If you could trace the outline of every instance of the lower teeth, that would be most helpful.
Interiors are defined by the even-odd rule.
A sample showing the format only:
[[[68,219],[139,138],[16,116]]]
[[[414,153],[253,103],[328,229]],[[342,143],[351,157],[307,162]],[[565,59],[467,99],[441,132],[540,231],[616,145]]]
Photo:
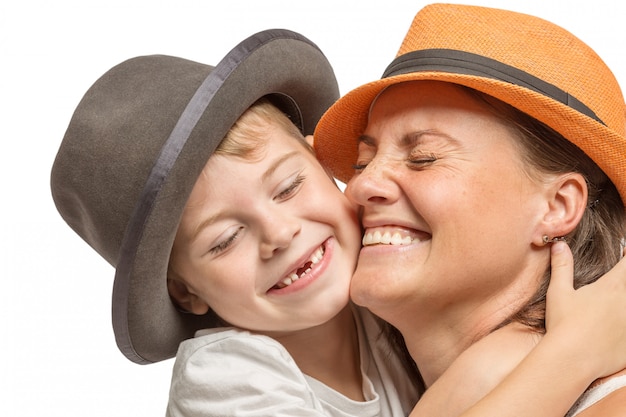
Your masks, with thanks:
[[[300,268],[295,273],[296,277],[288,277],[286,278],[278,284],[273,287],[276,289],[281,289],[286,287],[292,284],[310,271],[313,265],[313,261],[308,261]],[[323,256],[323,251],[322,254]]]

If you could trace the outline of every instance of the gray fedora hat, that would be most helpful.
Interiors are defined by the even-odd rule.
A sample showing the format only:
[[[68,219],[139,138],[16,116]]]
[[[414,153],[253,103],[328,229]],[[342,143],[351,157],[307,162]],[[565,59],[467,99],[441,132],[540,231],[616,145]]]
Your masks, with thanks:
[[[158,55],[138,57],[125,61],[106,72],[84,95],[73,115],[53,165],[51,175],[51,190],[56,207],[67,224],[116,269],[112,297],[112,322],[118,347],[129,360],[142,364],[156,362],[173,357],[181,341],[192,336],[197,329],[217,326],[217,318],[210,313],[204,316],[180,313],[170,301],[166,283],[167,263],[182,211],[194,184],[206,162],[232,125],[248,107],[261,97],[269,96],[300,128],[304,134],[311,134],[322,113],[340,96],[332,67],[317,46],[300,34],[282,29],[272,29],[255,34],[238,44],[215,67],[175,57]]]

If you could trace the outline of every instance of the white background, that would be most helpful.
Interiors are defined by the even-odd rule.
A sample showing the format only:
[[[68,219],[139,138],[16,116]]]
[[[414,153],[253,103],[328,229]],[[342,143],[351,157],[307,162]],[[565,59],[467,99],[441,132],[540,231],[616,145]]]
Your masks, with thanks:
[[[49,193],[49,170],[72,112],[87,88],[107,69],[132,56],[157,53],[174,55],[213,65],[234,45],[254,32],[272,27],[288,28],[300,32],[318,44],[334,65],[342,94],[363,83],[379,78],[387,64],[392,60],[413,17],[426,1],[327,1],[275,0],[225,1],[167,0],[135,1],[12,0],[0,3],[0,186],[1,204],[0,272],[3,285],[0,312],[0,414],[24,416],[163,416],[173,361],[144,366],[131,363],[118,352],[111,329],[110,308],[113,269],[71,231],[57,213]],[[617,10],[613,0],[580,1],[476,0],[469,3],[515,10],[540,16],[566,27],[596,49],[626,87],[626,36],[624,10]]]

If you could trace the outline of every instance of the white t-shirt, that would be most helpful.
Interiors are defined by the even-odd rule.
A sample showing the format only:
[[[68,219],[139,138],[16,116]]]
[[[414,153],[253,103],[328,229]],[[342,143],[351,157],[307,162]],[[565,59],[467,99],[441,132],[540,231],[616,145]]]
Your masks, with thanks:
[[[365,402],[354,401],[301,372],[293,359],[281,344],[271,338],[231,328],[209,329],[198,332],[195,338],[182,342],[179,348],[174,366],[167,413],[167,417],[246,416],[320,416],[391,417],[408,415],[417,401],[418,395],[400,362],[393,354],[388,342],[380,334],[379,324],[366,309],[354,308],[358,332]]]
[[[570,410],[566,416],[567,417],[573,417],[585,410],[613,392],[626,386],[626,375],[622,375],[610,379],[605,382],[586,391],[578,400]]]

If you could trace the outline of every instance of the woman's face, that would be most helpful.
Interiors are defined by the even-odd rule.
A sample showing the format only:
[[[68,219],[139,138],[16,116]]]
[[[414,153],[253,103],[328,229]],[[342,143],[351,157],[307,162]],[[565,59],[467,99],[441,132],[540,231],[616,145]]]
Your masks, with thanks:
[[[311,152],[282,129],[273,123],[262,139],[264,148],[262,158],[252,161],[226,155],[215,155],[208,161],[193,190],[184,212],[172,254],[171,265],[175,272],[184,278],[189,291],[198,297],[226,321],[236,326],[261,332],[285,332],[299,330],[325,323],[348,304],[351,277],[360,245],[358,220],[354,208],[321,167]]]
[[[542,235],[538,225],[548,209],[542,185],[530,179],[525,172],[512,131],[463,90],[450,84],[431,82],[412,82],[392,86],[381,94],[372,107],[367,128],[360,139],[356,174],[345,188],[348,197],[362,207],[362,221],[365,232],[357,268],[351,288],[352,299],[394,323],[408,312],[417,310],[425,317],[435,320],[450,318],[452,325],[459,326],[472,314],[472,326],[480,326],[477,320],[512,312],[533,293],[546,265],[545,251],[535,244]]]

